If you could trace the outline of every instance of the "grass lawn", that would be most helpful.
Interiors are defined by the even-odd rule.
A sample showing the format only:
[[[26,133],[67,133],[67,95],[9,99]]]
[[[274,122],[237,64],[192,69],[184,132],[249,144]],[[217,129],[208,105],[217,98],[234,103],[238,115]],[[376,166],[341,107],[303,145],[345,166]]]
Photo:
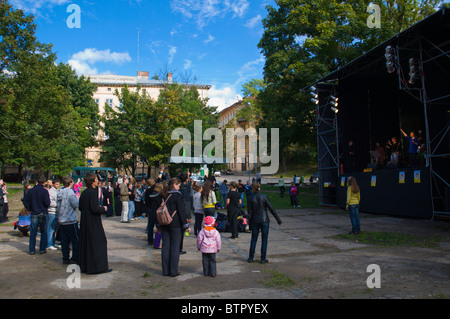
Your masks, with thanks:
[[[342,234],[334,236],[335,239],[342,239],[367,244],[369,244],[386,247],[405,246],[421,247],[428,248],[434,248],[440,243],[442,239],[438,236],[430,236],[426,237],[422,236],[398,233],[394,232],[383,232],[363,231],[359,235],[347,234]]]
[[[288,188],[286,186],[286,191],[283,198],[281,198],[279,188],[278,186],[273,186],[263,185],[261,192],[267,195],[272,205],[276,209],[294,209],[291,205],[290,201],[290,197],[288,192]],[[300,193],[298,197],[301,208],[319,208],[318,187],[300,187],[299,191]],[[218,200],[220,199],[220,195],[218,194]],[[246,201],[244,198],[244,202],[246,206]],[[222,211],[227,211],[225,210],[219,210]]]

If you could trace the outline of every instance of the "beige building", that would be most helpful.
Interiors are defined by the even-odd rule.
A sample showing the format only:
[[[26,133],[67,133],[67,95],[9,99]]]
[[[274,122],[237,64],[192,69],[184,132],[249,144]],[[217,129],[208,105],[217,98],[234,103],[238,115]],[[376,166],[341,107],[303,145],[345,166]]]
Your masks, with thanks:
[[[142,91],[146,93],[152,100],[157,100],[161,91],[168,84],[173,83],[172,74],[168,73],[167,78],[162,81],[149,79],[149,72],[138,71],[137,76],[103,75],[91,75],[89,76],[91,83],[96,84],[98,88],[93,97],[98,104],[100,114],[103,115],[105,111],[105,104],[109,104],[111,107],[116,108],[120,106],[120,102],[118,97],[115,94],[116,88],[119,92],[126,84],[130,90],[135,92],[138,85],[140,86]],[[101,148],[101,144],[105,139],[104,133],[99,131],[98,140],[100,143],[100,147],[86,149],[86,158],[89,166],[98,167],[102,167],[102,163],[99,162]],[[208,98],[208,92],[211,87],[210,85],[194,84],[186,84],[178,83],[187,87],[194,86],[196,87],[202,99]],[[138,160],[136,173],[147,172],[147,167]]]
[[[241,100],[224,109],[220,112],[219,119],[219,125],[221,130],[225,130],[227,128],[241,128],[245,131],[249,128],[253,127],[253,124],[257,126],[257,120],[254,120],[254,123],[242,117],[239,117],[239,111],[245,107],[244,101]],[[235,135],[234,140],[235,145],[234,152],[234,158],[232,162],[228,164],[228,168],[233,171],[238,172],[248,172],[250,169],[254,174],[255,164],[253,163],[249,163],[249,154],[250,146],[249,148],[250,138],[245,138],[245,140],[239,141]],[[238,151],[246,155],[239,160],[238,159]]]

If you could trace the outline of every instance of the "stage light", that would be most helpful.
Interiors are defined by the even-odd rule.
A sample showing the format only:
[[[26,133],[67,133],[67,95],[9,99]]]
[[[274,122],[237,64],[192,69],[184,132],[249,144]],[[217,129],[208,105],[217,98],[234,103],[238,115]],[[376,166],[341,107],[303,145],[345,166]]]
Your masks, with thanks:
[[[338,105],[338,100],[340,100],[336,97],[332,95],[330,97],[331,101],[330,102],[331,106],[331,110],[335,113],[337,114],[339,112]]]
[[[386,48],[385,52],[386,64],[387,71],[388,73],[392,73],[395,72],[396,68],[395,61],[395,50],[392,46],[388,45]]]
[[[318,89],[316,87],[312,86],[310,88],[310,95],[314,98],[311,98],[311,100],[314,104],[318,105],[319,103],[319,98]]]
[[[310,92],[310,94],[313,98],[317,99],[318,98],[318,94],[315,92]]]
[[[415,84],[416,82],[420,77],[419,62],[416,58],[413,57],[409,59],[409,63],[410,73],[409,72],[410,78],[408,82],[411,84]]]

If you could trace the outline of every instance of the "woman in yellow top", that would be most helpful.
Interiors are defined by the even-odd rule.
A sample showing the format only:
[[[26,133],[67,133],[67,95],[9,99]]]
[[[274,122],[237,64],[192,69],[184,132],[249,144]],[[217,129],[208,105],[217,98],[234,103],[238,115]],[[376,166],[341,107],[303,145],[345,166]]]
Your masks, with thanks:
[[[215,210],[215,206],[217,202],[215,193],[213,189],[212,183],[209,181],[207,181],[203,183],[202,188],[200,199],[201,204],[202,203],[204,210],[204,215],[205,217],[209,216],[213,216],[214,218],[218,218],[217,217]]]
[[[360,234],[359,206],[360,198],[360,189],[357,183],[355,178],[353,176],[348,178],[348,184],[347,197],[346,208],[350,214],[350,218],[352,225],[352,231],[348,234]]]

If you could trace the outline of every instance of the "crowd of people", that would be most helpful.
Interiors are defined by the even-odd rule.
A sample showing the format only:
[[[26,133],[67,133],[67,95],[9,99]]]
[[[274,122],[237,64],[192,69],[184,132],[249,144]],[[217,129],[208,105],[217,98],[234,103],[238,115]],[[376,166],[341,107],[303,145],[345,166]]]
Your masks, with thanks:
[[[0,223],[4,223],[8,221],[9,220],[8,215],[9,211],[8,198],[7,183],[3,182],[2,178],[1,180],[0,178]]]
[[[248,262],[253,262],[257,242],[260,231],[262,235],[261,256],[261,263],[267,263],[267,249],[269,222],[269,210],[280,226],[281,220],[265,194],[260,193],[261,185],[257,182],[243,184],[241,180],[227,184],[226,180],[218,185],[214,179],[205,178],[203,183],[192,181],[189,172],[184,172],[172,178],[162,169],[157,178],[139,182],[131,177],[123,176],[113,187],[110,182],[100,180],[95,173],[75,182],[70,177],[48,181],[42,175],[33,187],[27,183],[24,188],[23,207],[14,226],[22,233],[29,236],[29,254],[36,254],[36,238],[40,233],[39,254],[44,254],[49,250],[61,250],[63,264],[78,264],[82,273],[97,274],[112,271],[108,264],[107,239],[102,223],[102,217],[120,216],[121,224],[147,217],[147,243],[161,250],[162,275],[175,277],[179,275],[178,267],[180,255],[184,254],[183,243],[186,235],[193,231],[196,238],[198,250],[202,252],[202,262],[205,276],[216,276],[216,254],[221,250],[221,236],[216,229],[218,216],[217,207],[226,209],[231,234],[230,239],[239,239],[238,220],[244,212],[249,224],[251,238]],[[164,205],[173,218],[169,225],[159,225],[157,213]],[[245,197],[247,212],[243,211]],[[216,192],[220,194],[220,204]],[[86,188],[82,191],[83,182]]]
[[[255,182],[243,185],[241,181],[228,183],[225,179],[217,188],[215,180],[206,179],[202,184],[191,180],[189,173],[182,173],[172,179],[165,171],[160,171],[158,178],[136,183],[133,178],[122,177],[114,189],[109,182],[99,181],[97,174],[91,174],[75,183],[70,177],[63,178],[61,188],[61,181],[57,179],[50,181],[41,176],[33,187],[26,183],[22,199],[24,207],[19,214],[19,221],[14,225],[22,233],[29,236],[29,254],[34,255],[36,251],[36,236],[40,233],[39,253],[44,254],[49,250],[61,249],[63,264],[78,264],[82,273],[97,274],[113,271],[108,264],[107,239],[102,223],[102,215],[113,216],[113,211],[118,212],[122,223],[147,217],[147,243],[161,250],[162,275],[174,277],[179,275],[178,266],[181,255],[186,253],[183,249],[183,243],[186,232],[190,234],[192,225],[197,247],[202,254],[203,275],[213,277],[217,276],[216,255],[221,249],[221,236],[217,230],[217,207],[224,207],[227,211],[227,219],[230,225],[231,239],[239,239],[238,218],[242,213],[248,218],[251,235],[248,262],[253,262],[259,232],[262,237],[260,263],[267,263],[267,253],[269,226],[269,210],[280,226],[282,222],[266,195],[261,193],[261,183]],[[355,178],[349,176],[346,208],[349,212],[352,227],[351,234],[360,234],[359,212],[360,190]],[[158,210],[164,205],[173,219],[169,225],[158,225]],[[298,207],[298,188],[293,180],[289,190],[293,207]],[[247,214],[243,213],[244,195],[246,195]],[[2,199],[7,193],[5,183],[2,183]],[[217,189],[220,194],[220,200],[223,206],[219,205],[216,195]],[[84,181],[86,189],[80,192]],[[281,175],[279,183],[285,184]]]

